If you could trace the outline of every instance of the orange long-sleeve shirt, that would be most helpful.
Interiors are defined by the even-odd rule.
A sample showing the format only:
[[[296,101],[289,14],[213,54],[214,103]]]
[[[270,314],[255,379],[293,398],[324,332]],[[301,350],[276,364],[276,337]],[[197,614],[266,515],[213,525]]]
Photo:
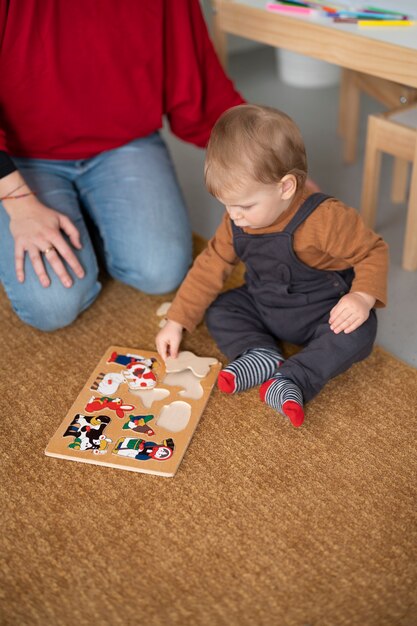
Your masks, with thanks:
[[[385,306],[387,298],[388,246],[379,235],[367,228],[357,211],[333,197],[324,201],[295,231],[293,239],[293,248],[298,258],[309,266],[320,270],[335,271],[353,268],[355,275],[351,290],[364,292],[375,297],[377,307]],[[234,249],[231,221],[226,212],[213,238],[209,241],[206,249],[198,256],[177,293],[167,315],[168,319],[176,321],[191,332],[202,319],[206,310],[223,288],[224,283],[239,260]],[[276,221],[268,227],[260,229],[243,228],[245,232],[252,235],[271,233],[283,231],[308,195],[304,194],[294,200],[290,207],[278,217]]]

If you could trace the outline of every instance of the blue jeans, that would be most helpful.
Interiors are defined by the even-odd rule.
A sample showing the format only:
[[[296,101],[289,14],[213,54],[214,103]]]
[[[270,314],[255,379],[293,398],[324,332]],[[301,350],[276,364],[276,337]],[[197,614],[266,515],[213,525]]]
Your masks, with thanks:
[[[65,288],[46,262],[45,264],[51,283],[47,288],[42,287],[26,254],[25,261],[25,280],[23,284],[17,281],[14,265],[14,241],[9,229],[9,218],[0,201],[0,279],[16,313],[25,322],[39,329],[49,331],[68,325],[95,300],[100,291],[96,254],[85,221],[86,213],[99,235],[107,271],[115,278],[146,293],[159,294],[170,292],[178,286],[184,277],[192,259],[191,232],[187,212],[168,151],[158,132],[86,160],[68,161],[21,158],[13,158],[16,165],[29,185],[42,203],[67,215],[80,231],[83,249],[74,251],[85,271],[84,279],[79,279],[66,267],[73,280],[72,288]]]

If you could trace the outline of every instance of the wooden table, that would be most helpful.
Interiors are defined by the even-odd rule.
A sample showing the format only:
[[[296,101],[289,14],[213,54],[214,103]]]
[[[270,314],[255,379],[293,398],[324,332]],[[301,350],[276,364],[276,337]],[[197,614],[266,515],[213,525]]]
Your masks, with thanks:
[[[215,46],[223,64],[226,60],[226,34],[233,34],[262,43],[296,52],[329,62],[350,69],[362,72],[413,87],[417,87],[417,26],[374,28],[363,29],[354,24],[337,24],[324,17],[309,17],[289,16],[265,10],[266,0],[211,0],[215,11],[213,35]],[[377,7],[388,8],[414,15],[417,23],[417,3],[413,0],[374,0]]]

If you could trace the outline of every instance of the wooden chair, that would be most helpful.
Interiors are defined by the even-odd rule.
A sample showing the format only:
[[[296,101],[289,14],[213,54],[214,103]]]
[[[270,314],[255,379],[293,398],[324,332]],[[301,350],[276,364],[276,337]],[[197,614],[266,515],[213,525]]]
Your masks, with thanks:
[[[379,183],[382,153],[387,153],[406,162],[412,162],[411,182],[405,233],[402,265],[405,270],[417,270],[417,105],[412,105],[377,115],[369,115],[368,122],[363,177],[361,205],[361,212],[366,224],[370,227],[374,227],[376,214],[376,207]]]
[[[343,68],[341,80],[339,104],[339,125],[338,130],[344,141],[343,158],[345,163],[350,164],[354,163],[356,159],[359,129],[360,107],[361,94],[366,93],[389,109],[405,106],[417,102],[417,90],[394,82]],[[395,203],[399,203],[405,200],[408,169],[408,163],[398,157],[394,162],[391,191],[391,200]]]
[[[344,138],[344,161],[349,164],[356,161],[360,112],[360,99],[362,92],[367,94],[382,104],[388,109],[392,109],[411,104],[417,101],[417,90],[394,82],[344,68],[342,72],[341,79],[339,105],[339,134]]]

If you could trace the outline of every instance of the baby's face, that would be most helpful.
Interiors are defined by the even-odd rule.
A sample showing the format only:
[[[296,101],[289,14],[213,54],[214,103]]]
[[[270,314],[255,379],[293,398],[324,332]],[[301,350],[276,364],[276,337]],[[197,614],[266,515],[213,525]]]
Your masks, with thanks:
[[[236,226],[244,228],[247,227],[256,229],[270,226],[288,207],[293,197],[288,199],[283,191],[283,187],[282,183],[264,184],[256,182],[244,189],[234,192],[227,192],[219,199],[224,205],[230,217]]]

